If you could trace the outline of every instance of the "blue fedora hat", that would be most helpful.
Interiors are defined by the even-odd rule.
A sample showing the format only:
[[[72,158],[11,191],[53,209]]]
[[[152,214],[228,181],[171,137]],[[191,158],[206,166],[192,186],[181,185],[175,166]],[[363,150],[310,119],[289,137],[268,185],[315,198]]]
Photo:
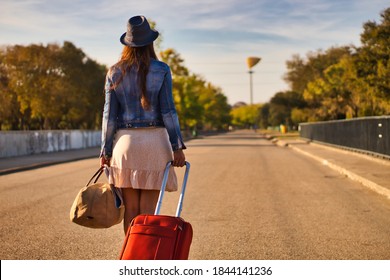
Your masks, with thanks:
[[[120,42],[125,45],[132,47],[140,47],[145,46],[150,44],[158,37],[159,33],[155,30],[151,28],[147,20],[144,16],[134,16],[128,20],[127,26],[127,30],[120,38]]]

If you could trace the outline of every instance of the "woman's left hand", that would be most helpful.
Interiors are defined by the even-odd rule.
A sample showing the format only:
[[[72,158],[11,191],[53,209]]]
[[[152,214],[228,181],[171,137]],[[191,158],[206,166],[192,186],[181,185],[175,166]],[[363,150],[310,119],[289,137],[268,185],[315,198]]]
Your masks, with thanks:
[[[185,156],[183,150],[179,149],[181,150],[178,150],[174,151],[174,155],[173,153],[174,158],[173,162],[173,166],[178,167],[183,167],[185,164]]]

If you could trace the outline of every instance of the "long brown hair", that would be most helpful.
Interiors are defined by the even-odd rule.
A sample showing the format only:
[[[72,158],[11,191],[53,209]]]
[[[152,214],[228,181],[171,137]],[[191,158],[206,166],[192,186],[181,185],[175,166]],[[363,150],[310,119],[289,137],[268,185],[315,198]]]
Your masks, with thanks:
[[[149,69],[151,59],[157,59],[157,57],[154,50],[153,43],[146,46],[140,47],[134,47],[124,46],[120,59],[115,65],[121,69],[122,75],[114,85],[114,88],[122,82],[123,78],[126,74],[132,67],[136,68],[138,75],[138,82],[141,92],[141,104],[143,108],[147,110],[150,106],[150,102],[146,94],[146,79]]]

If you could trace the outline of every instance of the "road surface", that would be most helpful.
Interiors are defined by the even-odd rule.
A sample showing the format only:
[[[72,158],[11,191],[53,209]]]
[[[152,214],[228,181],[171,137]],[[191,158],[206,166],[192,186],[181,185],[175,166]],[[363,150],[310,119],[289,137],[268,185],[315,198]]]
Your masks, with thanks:
[[[276,146],[259,135],[249,131],[240,131],[195,139],[187,142],[186,156],[191,168],[182,216],[193,225],[194,235],[189,259],[210,260],[225,260],[236,259],[243,260],[266,259],[291,260],[320,259],[390,259],[390,201],[327,167],[292,150]],[[88,159],[0,176],[0,214],[1,232],[0,259],[63,259],[118,259],[124,236],[121,224],[108,229],[88,229],[69,222],[69,210],[76,194],[98,167],[98,159]],[[166,193],[161,214],[173,215],[176,209],[178,193]],[[177,169],[179,180],[183,177],[183,169]]]

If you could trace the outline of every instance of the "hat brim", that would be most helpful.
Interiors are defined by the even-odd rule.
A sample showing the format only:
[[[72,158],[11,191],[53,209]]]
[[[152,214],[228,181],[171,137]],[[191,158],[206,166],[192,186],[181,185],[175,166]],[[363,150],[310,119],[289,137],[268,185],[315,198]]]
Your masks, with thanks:
[[[154,41],[156,40],[159,35],[159,32],[152,29],[148,37],[144,40],[140,42],[130,42],[125,40],[126,36],[126,32],[122,34],[120,38],[120,42],[124,45],[132,47],[142,47],[150,44]]]

